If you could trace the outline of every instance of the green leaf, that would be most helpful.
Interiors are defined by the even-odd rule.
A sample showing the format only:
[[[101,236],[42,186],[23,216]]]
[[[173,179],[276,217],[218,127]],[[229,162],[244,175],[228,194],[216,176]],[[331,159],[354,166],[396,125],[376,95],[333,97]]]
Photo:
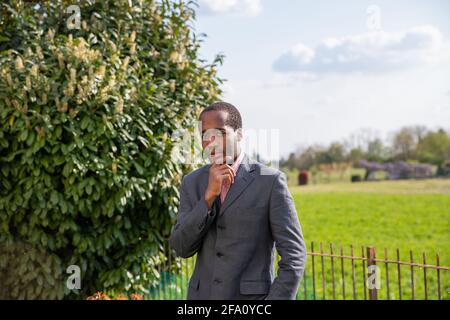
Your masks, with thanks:
[[[52,191],[50,201],[51,199],[52,204],[55,205],[57,204],[58,200],[58,193],[56,191]]]
[[[30,131],[30,133],[28,135],[26,142],[27,145],[30,146],[34,143],[36,135],[34,131]]]
[[[89,120],[89,116],[85,115],[87,116],[84,116],[81,122],[81,129],[83,129],[83,130],[87,128],[89,124],[90,118]]]
[[[137,171],[140,175],[143,175],[144,173],[144,168],[136,162],[134,162],[134,165]]]
[[[25,141],[27,139],[28,135],[28,130],[24,129],[23,129],[20,134],[19,137],[19,141]]]
[[[72,162],[67,162],[66,165],[65,165],[62,173],[64,177],[68,177],[72,172],[74,166]]]

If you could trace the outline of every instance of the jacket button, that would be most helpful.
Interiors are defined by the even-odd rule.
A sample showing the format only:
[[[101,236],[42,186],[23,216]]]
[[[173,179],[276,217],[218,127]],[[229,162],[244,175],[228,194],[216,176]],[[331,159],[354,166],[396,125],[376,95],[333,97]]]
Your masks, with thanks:
[[[224,255],[220,252],[218,252],[215,254],[219,257],[222,257]]]
[[[216,279],[218,278],[214,279],[214,283],[217,284],[223,283],[222,282],[222,280],[220,279]]]

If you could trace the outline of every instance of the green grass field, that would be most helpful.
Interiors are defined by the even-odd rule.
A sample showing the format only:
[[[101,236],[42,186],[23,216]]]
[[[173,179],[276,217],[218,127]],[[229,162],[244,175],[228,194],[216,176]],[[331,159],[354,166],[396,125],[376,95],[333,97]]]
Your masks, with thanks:
[[[450,265],[450,257],[446,254],[450,249],[450,180],[423,180],[419,181],[396,181],[331,184],[290,187],[293,196],[302,226],[306,241],[311,241],[329,243],[346,246],[351,244],[393,249],[398,248],[403,252],[407,253],[410,249],[419,254],[423,252],[430,254],[440,253],[442,264]]]
[[[424,252],[427,264],[436,264],[436,254],[440,253],[440,265],[450,266],[449,250],[450,246],[450,180],[412,180],[408,181],[393,181],[350,183],[339,183],[304,186],[291,186],[290,190],[294,199],[309,251],[311,242],[315,241],[315,251],[318,251],[319,243],[323,242],[324,250],[330,252],[329,243],[333,244],[335,254],[342,247],[345,255],[350,253],[350,245],[354,246],[356,255],[361,255],[361,246],[374,246],[377,250],[377,258],[383,258],[385,247],[391,260],[396,258],[396,248],[400,249],[400,261],[409,261],[412,249],[414,262],[422,262]],[[410,268],[402,267],[401,274],[404,299],[412,298]],[[414,268],[415,298],[424,298],[423,269]],[[436,298],[437,286],[437,278],[436,271],[427,271],[429,298]],[[450,276],[448,272],[441,272],[441,290],[443,298],[449,298]],[[331,283],[329,259],[325,259],[325,275],[327,284]],[[341,280],[341,261],[335,261],[336,275],[336,283]],[[389,298],[399,299],[397,286],[391,285]],[[390,266],[390,282],[397,283],[396,267]],[[347,283],[351,267],[348,262],[344,262],[344,278]],[[381,285],[380,298],[387,299],[386,285]],[[325,298],[332,296],[332,288],[328,285],[325,289]],[[321,271],[320,259],[316,258],[316,274]],[[381,283],[385,281],[385,268],[381,273]],[[307,288],[310,289],[308,272],[308,268],[307,273]],[[323,297],[323,289],[319,288],[319,297]],[[362,288],[356,288],[359,298]],[[337,296],[342,297],[342,291],[338,291]],[[311,268],[311,257],[307,257]],[[340,283],[335,286],[337,291],[340,287]],[[317,277],[316,282],[322,280]]]

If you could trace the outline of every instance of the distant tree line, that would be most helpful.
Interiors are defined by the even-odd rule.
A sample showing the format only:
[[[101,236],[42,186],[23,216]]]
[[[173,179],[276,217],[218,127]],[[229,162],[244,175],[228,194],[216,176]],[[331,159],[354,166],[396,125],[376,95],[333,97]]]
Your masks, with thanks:
[[[450,132],[441,128],[433,130],[428,129],[424,126],[406,126],[393,133],[387,141],[383,141],[373,130],[367,129],[361,129],[342,141],[337,141],[333,142],[328,145],[321,145],[317,144],[299,147],[295,152],[290,153],[287,159],[282,158],[280,161],[280,166],[291,170],[308,170],[332,166],[337,169],[343,169],[357,165],[360,160],[367,160],[382,163],[400,161],[427,163],[435,165],[440,169],[450,161]]]

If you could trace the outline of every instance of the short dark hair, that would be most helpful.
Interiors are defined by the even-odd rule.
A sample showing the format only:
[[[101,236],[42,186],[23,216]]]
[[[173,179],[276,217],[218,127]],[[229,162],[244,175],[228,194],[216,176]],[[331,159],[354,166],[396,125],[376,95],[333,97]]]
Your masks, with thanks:
[[[212,104],[205,108],[200,114],[199,119],[201,119],[202,115],[207,112],[212,111],[224,111],[228,113],[228,116],[225,125],[229,125],[231,127],[235,130],[243,128],[242,127],[242,120],[241,115],[237,108],[231,104],[226,102],[220,101]]]

